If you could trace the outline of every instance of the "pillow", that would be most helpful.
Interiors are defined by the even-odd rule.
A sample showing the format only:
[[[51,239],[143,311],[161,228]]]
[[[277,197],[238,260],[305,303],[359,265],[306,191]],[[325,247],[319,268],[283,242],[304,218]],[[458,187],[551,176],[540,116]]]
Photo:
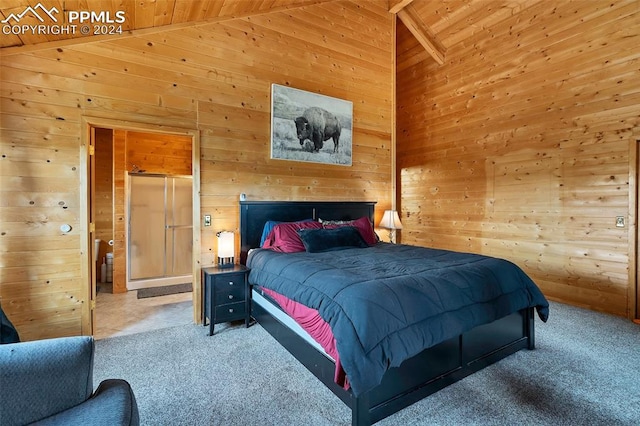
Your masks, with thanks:
[[[269,236],[273,229],[276,225],[281,223],[285,223],[286,222],[268,220],[265,224],[263,228],[263,232],[260,241],[260,247],[262,247]],[[295,223],[302,222],[313,221],[313,219],[305,219],[300,221],[296,221]]]
[[[331,225],[345,225],[351,222],[351,220],[324,220],[320,218],[319,217],[319,222],[320,222],[324,225],[322,226]]]
[[[276,251],[285,253],[304,252],[305,248],[297,231],[301,229],[322,229],[322,224],[314,221],[307,222],[291,222],[276,224],[269,236],[265,241],[262,247]]]
[[[315,253],[352,248],[365,248],[369,246],[363,239],[358,229],[351,226],[343,226],[338,228],[328,229],[299,229],[298,233],[302,241],[307,252],[311,253]]]
[[[374,231],[371,223],[367,217],[364,216],[356,220],[346,221],[323,221],[323,227],[326,229],[333,229],[346,226],[349,226],[357,228],[361,235],[364,241],[370,246],[372,246],[378,243],[378,238]]]
[[[265,223],[263,230],[260,241],[260,247],[262,247],[264,243],[275,226],[282,222],[276,221],[272,221],[270,220]]]

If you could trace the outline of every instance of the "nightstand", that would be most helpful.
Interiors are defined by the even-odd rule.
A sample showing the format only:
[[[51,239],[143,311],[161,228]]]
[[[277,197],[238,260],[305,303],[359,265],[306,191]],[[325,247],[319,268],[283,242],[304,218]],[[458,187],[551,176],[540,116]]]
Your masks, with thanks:
[[[249,327],[250,317],[250,293],[248,281],[248,274],[249,270],[243,265],[234,265],[234,267],[224,268],[211,267],[202,269],[202,281],[204,285],[204,306],[203,325],[206,325],[206,320],[209,319],[209,336],[213,335],[214,331],[214,325],[218,323],[227,322],[244,319],[246,327]]]

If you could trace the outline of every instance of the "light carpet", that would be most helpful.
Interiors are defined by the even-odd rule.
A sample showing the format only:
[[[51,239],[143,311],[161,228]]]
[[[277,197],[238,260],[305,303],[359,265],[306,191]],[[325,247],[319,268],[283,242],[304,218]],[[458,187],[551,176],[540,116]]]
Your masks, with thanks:
[[[208,328],[197,325],[182,326],[96,341],[94,384],[106,378],[124,378],[131,384],[137,397],[142,425],[302,425],[350,425],[350,410],[284,349],[259,324],[246,329],[242,323],[216,325],[216,334],[211,337],[206,335]],[[536,351],[523,350],[377,423],[382,425],[640,425],[640,326],[624,319],[552,302],[549,323],[536,322]]]

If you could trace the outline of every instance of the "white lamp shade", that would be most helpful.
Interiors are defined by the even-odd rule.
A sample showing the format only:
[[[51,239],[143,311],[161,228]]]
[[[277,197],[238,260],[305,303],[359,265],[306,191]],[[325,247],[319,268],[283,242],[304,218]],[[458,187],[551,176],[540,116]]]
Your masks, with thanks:
[[[402,229],[402,224],[399,217],[397,210],[386,210],[380,223],[379,227],[387,229]]]
[[[218,258],[233,258],[235,255],[235,237],[233,232],[227,231],[223,231],[218,233]]]

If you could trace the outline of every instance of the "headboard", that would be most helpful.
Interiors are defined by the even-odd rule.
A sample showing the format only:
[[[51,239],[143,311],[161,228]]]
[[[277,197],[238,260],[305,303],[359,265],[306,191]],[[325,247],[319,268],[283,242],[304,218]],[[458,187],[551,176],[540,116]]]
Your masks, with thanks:
[[[270,220],[288,222],[307,219],[342,220],[350,220],[357,219],[363,216],[369,217],[372,223],[374,219],[375,202],[331,202],[321,201],[317,202],[311,201],[240,201],[240,238],[241,244],[240,263],[245,265],[249,249],[259,247],[260,240],[265,223]]]

